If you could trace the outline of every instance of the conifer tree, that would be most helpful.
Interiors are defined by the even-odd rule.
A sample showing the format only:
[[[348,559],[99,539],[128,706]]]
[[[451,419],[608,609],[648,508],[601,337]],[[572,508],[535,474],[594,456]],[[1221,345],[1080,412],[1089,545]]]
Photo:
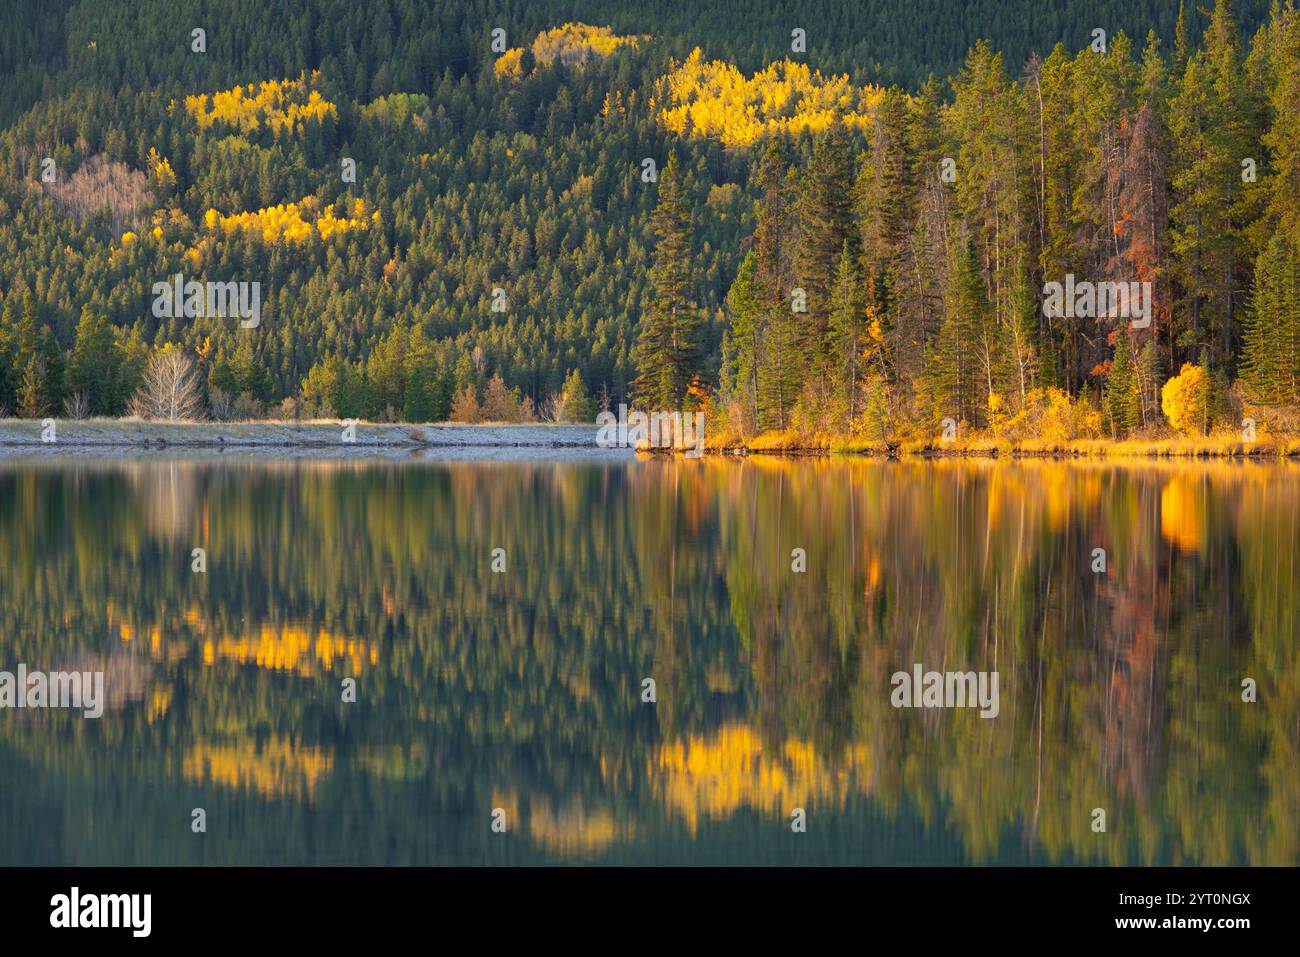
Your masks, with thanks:
[[[789,426],[791,413],[801,384],[800,339],[788,293],[793,284],[790,279],[790,262],[788,161],[784,142],[777,136],[769,141],[757,172],[760,193],[754,237],[755,267],[754,276],[759,348],[756,353],[759,429],[784,429]]]
[[[657,241],[649,276],[653,289],[650,303],[643,316],[637,352],[638,375],[635,388],[637,402],[647,410],[680,410],[691,380],[701,369],[699,352],[700,312],[692,297],[692,233],[691,216],[677,159],[673,152],[658,180],[659,190],[657,203],[651,222]]]
[[[836,387],[836,412],[841,425],[851,425],[859,413],[858,400],[860,371],[859,362],[864,307],[852,252],[847,241],[843,245],[831,294],[830,335],[833,362],[831,370]]]
[[[815,379],[820,391],[825,392],[831,360],[829,345],[830,306],[831,293],[842,248],[848,242],[855,255],[859,240],[853,219],[853,157],[844,131],[837,126],[815,141],[812,155],[801,178],[795,215],[800,226],[794,269],[797,287],[804,290],[806,310],[796,317],[804,345],[804,374]]]
[[[1127,330],[1119,329],[1114,334],[1116,340],[1114,354],[1103,390],[1103,404],[1106,417],[1111,425],[1113,434],[1122,435],[1141,425],[1141,399],[1138,389],[1138,381],[1134,366],[1132,345]]]
[[[1247,312],[1241,377],[1251,400],[1266,405],[1300,402],[1300,270],[1299,251],[1280,230],[1275,234],[1257,261],[1253,294]]]
[[[956,421],[974,422],[979,402],[977,392],[979,381],[978,348],[982,330],[987,322],[989,309],[981,270],[979,253],[974,238],[969,238],[956,258],[953,281],[946,299],[943,321],[931,351],[928,373],[931,412],[935,419],[950,418]]]

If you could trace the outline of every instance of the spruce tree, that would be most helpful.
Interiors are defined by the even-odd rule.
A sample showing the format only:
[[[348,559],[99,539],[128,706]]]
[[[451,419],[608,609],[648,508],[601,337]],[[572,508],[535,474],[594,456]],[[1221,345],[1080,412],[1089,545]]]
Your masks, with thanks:
[[[855,254],[860,240],[853,220],[853,157],[844,130],[835,127],[815,141],[812,155],[801,179],[795,215],[799,224],[799,238],[795,260],[795,284],[804,290],[806,310],[798,315],[797,321],[804,344],[805,373],[825,382],[831,364],[829,326],[831,293],[842,248],[848,242]]]
[[[677,159],[673,152],[658,180],[658,198],[651,225],[657,240],[649,276],[653,289],[650,303],[643,316],[637,351],[636,401],[647,411],[680,409],[692,379],[701,370],[699,353],[700,311],[692,297],[692,229],[690,212]]]
[[[831,370],[836,386],[836,409],[841,424],[851,426],[860,411],[857,403],[860,373],[859,358],[864,309],[853,255],[846,240],[842,248],[831,296],[830,331],[833,364]]]
[[[1103,404],[1106,417],[1111,425],[1113,434],[1122,435],[1141,425],[1141,399],[1138,389],[1138,381],[1135,371],[1132,345],[1127,330],[1121,329],[1115,332],[1115,350],[1103,390]]]
[[[927,373],[932,415],[936,419],[951,418],[956,421],[974,422],[978,404],[977,393],[979,370],[977,361],[979,340],[989,309],[982,276],[978,250],[972,237],[966,241],[954,264],[954,278],[945,301],[945,310],[939,333],[931,349]]]
[[[793,284],[790,279],[790,214],[788,210],[788,162],[784,141],[775,136],[767,146],[757,172],[760,195],[756,210],[756,223],[753,244],[755,255],[755,296],[758,302],[757,400],[760,429],[786,429],[790,423],[790,415],[802,382],[801,373],[800,338],[788,293]]]
[[[1300,265],[1297,261],[1297,248],[1279,230],[1257,260],[1254,288],[1247,312],[1241,377],[1251,400],[1264,405],[1300,402]]]

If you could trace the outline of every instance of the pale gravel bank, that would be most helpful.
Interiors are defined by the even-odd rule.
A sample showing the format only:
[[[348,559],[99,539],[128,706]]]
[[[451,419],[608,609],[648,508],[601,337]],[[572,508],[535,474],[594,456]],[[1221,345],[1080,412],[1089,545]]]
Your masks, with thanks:
[[[165,423],[121,420],[54,420],[53,441],[42,441],[46,432],[39,420],[0,419],[0,459],[63,457],[122,457],[159,456],[193,458],[227,457],[347,459],[351,458],[566,459],[622,460],[635,457],[631,450],[602,448],[596,445],[596,425],[427,425],[356,423],[353,441],[346,441],[342,422]]]

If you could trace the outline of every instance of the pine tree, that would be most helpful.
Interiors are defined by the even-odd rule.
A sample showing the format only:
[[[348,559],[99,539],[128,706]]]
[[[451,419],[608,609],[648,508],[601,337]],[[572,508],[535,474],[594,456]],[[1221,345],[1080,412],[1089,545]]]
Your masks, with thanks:
[[[843,425],[852,425],[859,412],[858,400],[860,371],[859,357],[864,307],[852,252],[847,241],[843,245],[831,294],[830,331],[833,364],[831,370],[836,387],[837,417]]]
[[[1039,374],[1038,324],[1039,304],[1029,284],[1028,271],[1022,262],[1016,272],[1002,352],[1004,357],[1005,368],[1001,379],[1018,394],[1020,401],[1024,401],[1028,392],[1037,385]]]
[[[20,384],[20,368],[17,363],[18,359],[18,344],[17,329],[13,322],[11,308],[6,304],[0,312],[0,415],[11,413],[15,409],[17,391]]]
[[[799,226],[795,260],[795,279],[797,287],[804,290],[806,310],[796,316],[796,320],[804,346],[803,355],[805,377],[814,379],[820,393],[827,393],[831,361],[829,332],[831,292],[841,251],[847,241],[856,254],[859,238],[853,222],[853,157],[844,131],[836,126],[816,140],[811,157],[802,175],[794,214]]]
[[[1103,407],[1114,434],[1122,435],[1141,425],[1141,398],[1138,387],[1138,379],[1134,368],[1132,344],[1127,330],[1121,329],[1115,333],[1115,350],[1103,390]]]
[[[81,394],[91,415],[110,415],[117,411],[113,400],[112,391],[117,372],[115,365],[119,356],[112,330],[105,315],[96,316],[88,303],[83,308],[76,332],[76,337],[68,370],[68,383],[72,392]]]
[[[1248,264],[1241,250],[1242,203],[1241,160],[1249,155],[1258,131],[1251,131],[1237,34],[1229,0],[1217,0],[1202,48],[1189,58],[1169,110],[1173,147],[1171,177],[1176,199],[1170,211],[1174,272],[1182,291],[1181,304],[1186,321],[1178,340],[1182,355],[1197,355],[1207,346],[1214,364],[1227,364],[1231,359],[1237,308],[1234,291],[1246,285],[1241,273]]]
[[[27,292],[23,297],[20,320],[17,335],[17,357],[20,369],[25,370],[31,358],[37,355],[41,350],[41,328],[39,314],[35,301],[31,293]]]
[[[759,429],[788,429],[793,407],[802,382],[799,334],[788,293],[792,284],[790,277],[790,248],[788,162],[783,141],[775,136],[768,144],[757,173],[760,198],[757,206],[754,239],[755,265],[754,280],[758,311],[756,384],[758,393]]]
[[[974,422],[979,400],[977,392],[979,383],[978,349],[982,330],[988,320],[989,308],[982,276],[979,255],[974,239],[969,238],[959,254],[954,267],[954,278],[945,302],[945,312],[939,333],[931,349],[928,373],[931,412],[936,419],[951,418],[956,421]]]
[[[1254,289],[1247,312],[1241,377],[1251,400],[1264,405],[1300,402],[1300,262],[1296,261],[1300,250],[1279,230],[1257,260]]]
[[[578,423],[590,423],[595,415],[595,408],[578,369],[573,368],[567,376],[561,393],[560,410],[560,417],[562,421]]]
[[[723,392],[742,401],[748,429],[756,430],[760,427],[758,374],[764,360],[762,336],[762,307],[757,286],[757,254],[752,248],[742,261],[727,298],[729,329],[724,352],[723,374],[725,378]]]
[[[692,297],[692,229],[690,212],[677,159],[672,153],[659,180],[658,200],[651,222],[657,241],[649,277],[654,289],[650,304],[643,317],[637,352],[636,396],[638,403],[648,410],[680,410],[691,380],[702,370],[699,350],[700,312]]]
[[[23,372],[17,398],[19,415],[25,418],[36,419],[43,417],[48,411],[46,373],[43,357],[35,353],[28,360]]]

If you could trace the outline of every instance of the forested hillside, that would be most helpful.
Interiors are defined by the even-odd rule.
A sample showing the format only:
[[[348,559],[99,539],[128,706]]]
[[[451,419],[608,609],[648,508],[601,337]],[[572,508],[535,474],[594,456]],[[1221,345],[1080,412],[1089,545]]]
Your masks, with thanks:
[[[1295,282],[1288,196],[1294,197],[1295,25],[1289,5],[1269,18],[1265,0],[1243,0],[1210,18],[1168,2],[1074,3],[939,2],[666,4],[341,2],[53,2],[16,11],[0,42],[0,405],[8,414],[122,414],[159,349],[182,350],[196,368],[208,414],[358,415],[413,420],[578,415],[589,402],[710,402],[738,431],[805,426],[883,432],[950,417],[983,427],[1025,410],[1031,391],[1091,401],[1115,428],[1146,427],[1158,416],[1153,390],[1184,361],[1201,362],[1225,404],[1230,380],[1248,371],[1261,401],[1293,401],[1294,371],[1267,348]],[[1161,289],[1149,343],[1034,320],[1042,284],[1056,277],[1121,278],[1135,272]],[[252,330],[226,316],[157,317],[153,287],[180,273],[187,280],[259,282],[262,320]],[[687,336],[664,335],[663,315],[689,315]],[[1259,177],[1240,190],[1243,158],[1256,159]],[[807,294],[806,313],[787,306],[794,285]],[[1109,39],[1105,54],[1088,51],[1100,27]],[[1271,285],[1254,289],[1259,255]]]

